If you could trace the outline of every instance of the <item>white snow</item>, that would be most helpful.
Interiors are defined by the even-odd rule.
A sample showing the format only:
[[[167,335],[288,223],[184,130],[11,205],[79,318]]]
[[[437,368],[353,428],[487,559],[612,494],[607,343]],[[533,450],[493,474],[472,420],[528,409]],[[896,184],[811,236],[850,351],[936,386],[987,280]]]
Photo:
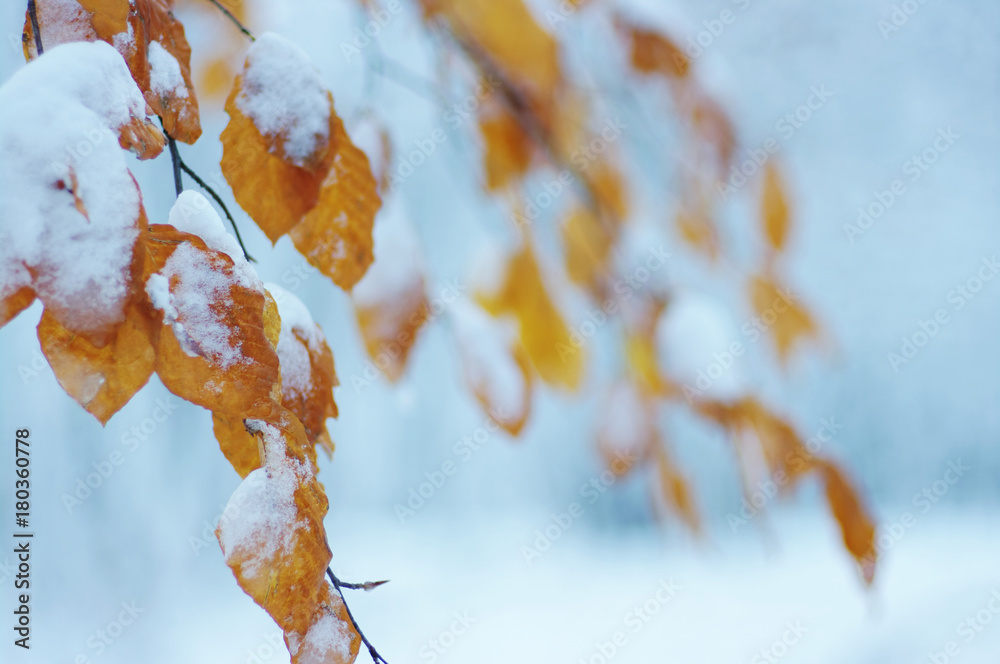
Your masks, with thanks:
[[[483,395],[501,419],[519,419],[526,409],[525,396],[528,388],[524,376],[512,353],[515,336],[514,330],[504,322],[494,319],[476,305],[460,298],[449,307],[448,313],[454,333],[466,380],[474,391]]]
[[[226,517],[219,522],[219,541],[227,561],[235,555],[243,559],[242,571],[246,576],[254,577],[275,561],[290,556],[297,531],[305,527],[305,523],[299,520],[293,493],[309,472],[298,462],[287,457],[284,437],[277,427],[259,420],[246,420],[248,429],[262,432],[264,448],[264,465],[247,476],[232,495],[224,511]]]
[[[622,380],[614,384],[610,390],[606,399],[602,402],[597,424],[598,439],[609,448],[610,452],[628,454],[641,452],[648,444],[655,434],[653,422],[649,412],[643,403],[641,396],[632,382]]]
[[[150,89],[160,97],[169,98],[187,98],[188,92],[179,63],[157,40],[149,43],[148,58],[150,69]]]
[[[280,138],[284,153],[292,163],[298,166],[305,166],[309,160],[329,139],[329,123],[332,110],[327,91],[315,66],[299,46],[273,33],[267,32],[259,35],[248,51],[241,92],[236,99],[236,107],[248,117],[266,138]]]
[[[656,343],[661,370],[677,382],[703,392],[708,396],[726,400],[735,399],[745,394],[748,388],[744,366],[745,355],[732,356],[730,350],[733,343],[742,343],[742,339],[728,311],[717,301],[706,295],[687,290],[679,290],[669,303],[657,322]]]
[[[304,637],[300,637],[296,634],[289,635],[289,653],[293,656],[298,656],[302,662],[322,662],[331,661],[328,656],[333,653],[336,657],[335,661],[347,661],[350,651],[351,632],[348,623],[341,621],[337,616],[330,614],[324,614],[309,628]]]
[[[168,223],[178,230],[196,235],[202,239],[209,248],[225,253],[233,260],[238,283],[242,286],[261,292],[263,287],[252,265],[246,260],[243,251],[235,237],[228,233],[221,219],[206,197],[195,191],[186,190],[179,195],[170,211]]]
[[[264,287],[275,299],[281,320],[281,330],[276,351],[279,358],[283,393],[305,395],[311,387],[312,370],[309,351],[319,352],[325,341],[323,333],[315,323],[305,304],[290,292],[274,283],[265,283]],[[305,345],[299,338],[305,338]]]
[[[140,207],[140,196],[113,131],[129,120],[130,111],[144,116],[145,103],[120,55],[108,44],[97,42],[68,44],[52,48],[17,72],[0,90],[0,295],[5,295],[30,282],[28,267],[36,273],[35,287],[40,297],[59,312],[63,324],[79,332],[97,331],[121,320]]]
[[[368,308],[400,309],[399,305],[394,303],[420,301],[424,282],[423,276],[425,268],[419,238],[398,197],[391,197],[377,218],[373,229],[374,260],[362,279],[352,289],[351,296],[357,306]],[[392,321],[387,319],[388,329],[383,331],[389,336],[395,335],[397,330]],[[404,310],[405,315],[409,315],[409,310]]]

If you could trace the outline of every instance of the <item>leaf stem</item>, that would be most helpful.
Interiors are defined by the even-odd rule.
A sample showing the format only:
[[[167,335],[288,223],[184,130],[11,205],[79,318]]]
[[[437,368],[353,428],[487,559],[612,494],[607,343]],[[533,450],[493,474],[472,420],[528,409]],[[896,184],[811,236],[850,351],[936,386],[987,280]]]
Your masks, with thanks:
[[[181,159],[177,148],[175,139],[164,131],[168,144],[171,157],[176,194],[178,197],[183,191],[183,187],[181,171]]]
[[[342,591],[342,588],[361,588],[368,590],[372,587],[376,587],[386,581],[364,583],[362,584],[350,584],[342,582],[335,576],[330,567],[327,567],[327,573],[328,577],[340,596],[344,604],[345,609],[355,630],[359,635],[362,641],[367,648],[374,664],[389,664],[377,651],[361,630],[348,605]]]
[[[35,0],[28,0],[27,6],[33,32],[37,54],[42,55],[44,51],[40,31],[40,27],[38,21],[36,4]]]
[[[224,13],[239,29],[243,33],[252,41],[255,41],[255,37],[235,16],[235,15],[217,0],[208,0]]]

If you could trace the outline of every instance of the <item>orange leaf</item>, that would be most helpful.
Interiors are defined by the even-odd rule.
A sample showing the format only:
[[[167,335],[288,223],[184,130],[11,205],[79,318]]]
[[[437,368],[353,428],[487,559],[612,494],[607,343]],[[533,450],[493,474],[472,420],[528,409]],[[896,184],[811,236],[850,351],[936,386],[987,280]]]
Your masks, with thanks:
[[[334,115],[336,140],[338,146],[337,155],[323,186],[318,203],[289,234],[296,247],[311,263],[343,289],[349,291],[364,275],[374,258],[372,232],[375,216],[381,204],[365,153],[352,144],[339,118]]]
[[[119,410],[146,384],[153,371],[155,355],[151,339],[152,333],[150,315],[146,308],[134,303],[127,308],[125,321],[118,327],[113,338],[104,347],[96,347],[84,336],[74,334],[61,325],[52,314],[45,310],[37,327],[42,350],[61,386],[71,396],[104,425]]]
[[[659,488],[664,502],[676,515],[680,517],[693,532],[698,532],[700,528],[700,519],[692,498],[690,489],[686,480],[673,463],[663,445],[654,445],[654,452],[657,464],[657,476]]]
[[[428,15],[441,15],[447,19],[457,37],[476,53],[489,59],[506,79],[534,100],[548,99],[561,84],[561,76],[557,45],[553,37],[536,22],[531,12],[522,0],[421,0]]]
[[[155,308],[162,312],[162,325],[157,348],[156,371],[166,387],[180,397],[223,415],[242,417],[257,404],[271,400],[280,390],[279,360],[266,335],[264,289],[233,239],[226,234],[221,222],[206,200],[198,194],[188,191],[181,195],[171,212],[170,220],[174,225],[154,225],[150,227],[145,269],[147,291]],[[200,232],[201,236],[177,230],[177,226]]]
[[[786,289],[780,289],[767,276],[755,276],[751,283],[751,300],[754,308],[762,323],[770,329],[779,358],[784,364],[788,360],[797,340],[818,336],[818,329],[806,309],[799,305],[797,299]]]
[[[310,444],[320,443],[327,447],[328,454],[333,454],[326,427],[326,418],[337,418],[338,410],[333,395],[333,388],[338,385],[333,356],[321,329],[312,319],[305,305],[291,293],[274,284],[269,283],[264,286],[276,301],[280,315],[280,333],[276,349],[280,361],[282,405],[293,413],[303,424]]]
[[[689,73],[690,63],[688,58],[674,42],[666,36],[645,28],[630,24],[619,15],[615,20],[616,26],[626,34],[630,41],[632,66],[639,72],[647,74],[658,73],[668,78],[683,78]]]
[[[790,226],[789,210],[781,178],[776,168],[772,163],[768,162],[765,166],[763,186],[761,200],[761,217],[765,236],[773,249],[779,252],[784,246]]]
[[[479,293],[477,298],[483,307],[493,315],[512,314],[517,318],[521,340],[533,365],[543,380],[550,384],[576,390],[582,380],[585,364],[585,353],[548,294],[542,274],[530,244],[526,242],[518,252],[510,257],[505,269],[501,287],[497,293]]]
[[[247,419],[246,428],[256,437],[263,452],[263,466],[248,475],[233,494],[216,531],[225,559],[243,590],[265,609],[285,632],[305,633],[312,624],[323,594],[326,570],[331,558],[322,521],[328,507],[327,499],[315,475],[316,469],[306,453],[309,446],[304,429],[291,412],[274,404],[268,409],[261,409],[257,414],[266,419]]]
[[[825,485],[827,499],[832,512],[840,527],[845,547],[858,563],[866,584],[871,585],[875,574],[878,555],[875,544],[875,525],[863,506],[858,496],[842,472],[832,462],[824,461],[818,466]]]
[[[576,207],[570,211],[561,228],[565,249],[566,271],[571,280],[598,296],[602,293],[602,284],[606,281],[608,274],[608,261],[612,246],[612,240],[600,222],[588,208]]]
[[[225,106],[231,120],[221,135],[223,145],[222,170],[238,201],[273,242],[288,233],[297,249],[314,265],[348,292],[362,276],[372,260],[372,224],[380,202],[366,155],[353,145],[333,107],[332,95],[321,84],[319,75],[302,50],[279,36],[267,33],[257,38]]]
[[[520,181],[528,171],[531,164],[533,152],[533,144],[530,137],[524,132],[517,118],[501,104],[487,101],[483,106],[479,119],[479,127],[485,143],[483,157],[487,188],[494,191],[505,188]]]
[[[173,137],[187,143],[194,143],[201,134],[198,106],[190,71],[190,48],[186,40],[183,27],[172,15],[172,0],[81,0],[77,6],[57,0],[36,0],[36,11],[43,42],[47,50],[64,43],[101,40],[115,47],[126,61],[133,77],[154,113],[162,118],[165,130]],[[25,57],[29,60],[37,57],[32,26],[26,14],[23,38]],[[159,144],[137,150],[143,159],[154,156],[162,149],[162,138]],[[149,137],[135,136],[140,144],[148,144]]]
[[[351,664],[356,660],[361,644],[360,635],[355,631],[342,598],[331,585],[324,585],[320,592],[319,603],[309,628],[305,633],[292,632],[286,633],[286,640],[291,658],[291,664]]]
[[[478,307],[463,300],[452,303],[449,312],[466,383],[490,417],[512,435],[518,435],[527,421],[531,407],[533,384],[528,358],[511,330],[507,330],[502,323],[491,319]]]
[[[352,300],[358,322],[369,356],[391,381],[397,381],[404,372],[409,354],[420,330],[430,315],[429,306],[425,293],[424,267],[419,242],[411,223],[401,208],[397,206],[387,207],[376,223],[374,232],[375,260],[363,278],[352,290]]]

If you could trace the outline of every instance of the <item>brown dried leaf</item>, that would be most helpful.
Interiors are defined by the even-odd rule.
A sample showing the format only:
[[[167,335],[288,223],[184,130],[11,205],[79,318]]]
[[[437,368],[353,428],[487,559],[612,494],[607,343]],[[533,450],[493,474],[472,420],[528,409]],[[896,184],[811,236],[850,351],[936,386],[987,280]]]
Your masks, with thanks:
[[[36,11],[43,42],[49,48],[65,42],[103,40],[119,50],[152,111],[163,119],[165,131],[178,140],[193,144],[201,134],[198,105],[190,71],[190,48],[186,40],[182,24],[172,15],[172,0],[79,0],[79,4],[63,2],[59,0],[36,0]],[[135,119],[122,136],[122,146],[135,150],[143,159],[156,156],[162,150],[163,138],[156,129]],[[22,39],[26,60],[37,58],[31,19],[26,15]]]
[[[324,596],[325,573],[331,557],[322,521],[329,505],[321,484],[315,478],[316,468],[308,454],[309,444],[302,426],[290,411],[272,404],[259,409],[253,414],[262,419],[246,419],[247,429],[256,437],[263,452],[263,466],[248,475],[234,493],[216,531],[225,559],[243,590],[265,609],[286,633],[307,633]]]
[[[349,291],[363,276],[373,260],[373,247],[372,232],[375,216],[381,205],[375,181],[364,153],[352,144],[340,119],[334,115],[337,153],[328,175],[322,186],[318,202],[289,234],[296,247],[311,263],[344,290]]]
[[[505,79],[535,100],[549,99],[560,86],[562,78],[558,54],[558,46],[553,37],[536,22],[531,12],[522,0],[421,0],[427,15],[439,15],[447,19],[457,37],[476,53],[488,59],[501,73]]]
[[[147,285],[154,278],[164,281],[169,293],[169,305],[154,302],[162,311],[166,309],[157,346],[156,372],[166,387],[180,397],[222,415],[240,418],[258,404],[276,396],[280,383],[278,358],[265,333],[265,298],[263,292],[245,284],[232,258],[224,252],[210,249],[200,237],[179,231],[168,225],[152,225],[148,236],[145,271]]]
[[[700,519],[687,482],[670,458],[663,443],[653,446],[654,454],[656,459],[658,483],[663,501],[691,530],[696,533],[700,531]]]
[[[450,306],[450,318],[466,384],[491,418],[513,436],[518,436],[530,414],[533,389],[533,379],[528,356],[512,331],[501,322],[492,319],[478,307],[461,299]]]
[[[840,527],[845,547],[859,565],[865,584],[871,585],[875,574],[878,555],[875,543],[875,525],[862,504],[860,499],[841,470],[830,461],[824,461],[819,464],[819,471],[825,484],[826,496],[832,512]]]
[[[589,209],[582,207],[575,207],[570,211],[561,228],[565,249],[566,271],[570,279],[575,283],[598,295],[602,292],[601,286],[606,280],[608,273],[608,263],[613,241],[601,223]]]
[[[795,344],[800,340],[818,336],[819,330],[809,314],[786,289],[780,289],[768,276],[755,276],[751,283],[751,302],[757,314],[765,325],[770,329],[781,363],[787,363]]]
[[[362,642],[351,621],[342,598],[330,585],[324,585],[319,597],[319,604],[313,617],[309,630],[305,633],[287,632],[285,638],[291,657],[291,664],[352,664],[356,659]]]
[[[761,218],[765,237],[773,250],[780,252],[784,246],[790,226],[790,218],[788,205],[782,181],[777,168],[769,161],[765,166],[761,202]]]
[[[616,26],[625,33],[630,42],[632,66],[639,72],[645,74],[658,73],[670,79],[682,79],[689,73],[690,61],[677,44],[668,37],[649,29],[631,24],[620,16],[615,19]]]
[[[498,102],[492,103],[488,101],[483,105],[479,120],[479,126],[484,142],[483,160],[487,187],[490,191],[496,191],[518,183],[526,174],[530,168],[534,149],[530,136],[524,131],[516,117]]]
[[[521,340],[533,365],[543,380],[550,384],[573,390],[579,386],[583,378],[586,354],[572,336],[572,332],[549,295],[540,269],[530,244],[526,242],[519,251],[511,256],[506,266],[502,286],[497,293],[479,293],[477,299],[484,308],[495,316],[511,314],[517,318]]]

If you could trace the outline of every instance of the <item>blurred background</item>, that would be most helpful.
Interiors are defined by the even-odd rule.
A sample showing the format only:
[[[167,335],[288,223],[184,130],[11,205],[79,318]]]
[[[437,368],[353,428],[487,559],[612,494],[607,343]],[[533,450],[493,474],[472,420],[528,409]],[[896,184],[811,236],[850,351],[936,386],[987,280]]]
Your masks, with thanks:
[[[654,657],[680,662],[996,662],[1000,660],[1000,456],[1000,279],[990,281],[1000,242],[1000,6],[989,0],[907,2],[759,0],[593,0],[578,7],[541,0],[529,3],[538,24],[558,38],[567,73],[596,99],[600,117],[620,116],[633,226],[647,233],[638,255],[661,245],[670,257],[656,282],[692,313],[675,324],[682,340],[658,339],[680,361],[744,341],[732,388],[757,395],[846,470],[878,525],[879,567],[871,589],[863,584],[818,486],[811,478],[758,513],[748,514],[738,461],[727,432],[676,400],[657,410],[658,424],[688,482],[702,526],[696,534],[663,506],[654,466],[608,481],[596,438],[610,408],[607,389],[621,373],[620,333],[606,325],[584,343],[589,362],[578,391],[558,390],[536,380],[531,415],[516,439],[492,426],[465,384],[446,314],[427,323],[396,383],[377,372],[365,351],[351,299],[306,263],[285,237],[274,248],[224,190],[263,280],[280,284],[305,301],[337,359],[339,419],[329,423],[337,453],[319,464],[332,509],[326,521],[337,576],[348,581],[392,580],[378,590],[346,597],[366,634],[390,662],[639,662]],[[276,626],[234,583],[212,532],[239,480],[213,439],[210,413],[171,396],[155,379],[103,428],[60,389],[38,348],[39,302],[0,331],[0,423],[32,429],[36,535],[33,662],[288,662]],[[446,115],[476,91],[471,77],[441,74],[454,60],[413,2],[386,2],[370,44],[355,39],[374,18],[352,1],[246,2],[240,13],[254,32],[275,31],[301,46],[320,70],[353,137],[372,155],[361,128],[375,117],[393,146],[392,172],[439,129],[446,138],[387,197],[382,217],[405,216],[417,231],[431,302],[453,289],[469,298],[491,269],[493,249],[513,244],[508,199],[484,192],[477,122]],[[760,176],[712,207],[723,256],[712,261],[680,237],[673,221],[684,196],[684,131],[666,86],[627,71],[628,52],[608,18],[615,13],[670,38],[687,53],[692,76],[732,122],[736,163],[767,144],[779,168],[794,222],[780,258],[780,275],[820,330],[782,362],[767,336],[755,342],[740,330],[754,316],[744,281],[769,252],[758,231]],[[246,41],[208,2],[187,1],[175,8],[191,42],[205,133],[195,146],[180,146],[185,160],[205,178],[219,181],[224,99],[245,55]],[[169,158],[132,163],[151,221],[164,222],[174,197]],[[20,42],[24,3],[6,0],[0,6],[0,81],[24,65]],[[595,306],[578,288],[560,301],[566,323],[576,330]],[[892,358],[942,308],[949,317],[912,357]],[[541,261],[562,261],[546,229],[558,221],[544,216],[535,224]],[[553,176],[544,170],[528,176],[518,194],[531,201]],[[93,488],[80,487],[116,450],[125,457]],[[0,479],[0,508],[11,513],[12,473]],[[858,213],[880,199],[887,209],[864,227]],[[141,610],[132,624],[117,629],[123,602]],[[0,578],[11,584],[13,555],[0,552]],[[12,591],[0,593],[0,613],[10,616]],[[885,205],[896,179],[904,188]]]

